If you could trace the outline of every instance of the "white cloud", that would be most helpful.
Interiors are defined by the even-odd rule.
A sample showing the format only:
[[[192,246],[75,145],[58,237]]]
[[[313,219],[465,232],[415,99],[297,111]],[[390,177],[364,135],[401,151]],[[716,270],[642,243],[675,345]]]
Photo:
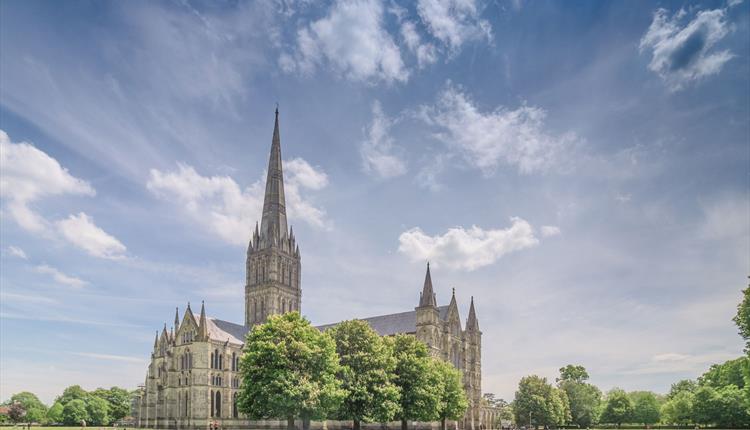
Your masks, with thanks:
[[[555,226],[542,226],[541,228],[541,232],[543,237],[547,237],[556,236],[561,234],[561,231],[559,227]]]
[[[184,209],[198,222],[209,227],[212,232],[227,243],[238,245],[246,245],[255,222],[261,219],[264,190],[263,185],[264,177],[243,190],[230,176],[202,176],[191,166],[179,164],[177,171],[163,172],[156,169],[151,170],[147,188],[156,196],[164,199],[173,200],[183,205]],[[327,175],[321,170],[315,168],[302,159],[297,158],[284,163],[288,174],[285,183],[285,195],[290,219],[300,219],[311,225],[321,228],[327,228],[328,224],[324,211],[302,196],[300,189],[320,190],[328,184]]]
[[[689,83],[719,73],[724,64],[735,56],[728,50],[715,51],[711,49],[730,32],[730,28],[726,21],[726,11],[721,9],[699,11],[693,20],[684,25],[680,24],[687,13],[682,9],[669,18],[665,9],[658,9],[654,14],[652,23],[640,42],[640,51],[650,49],[653,56],[647,68],[659,75],[672,91],[679,90]]]
[[[423,43],[414,23],[410,21],[404,21],[401,25],[401,35],[408,49],[416,55],[418,66],[420,69],[437,61],[437,48],[431,43]]]
[[[24,250],[18,247],[10,245],[7,249],[8,253],[12,256],[17,257],[23,259],[28,259],[28,257]]]
[[[418,14],[430,33],[436,38],[448,46],[453,52],[457,51],[465,41],[485,38],[490,41],[492,37],[491,26],[488,21],[479,18],[481,12],[479,3],[474,0],[419,0],[417,6]]]
[[[52,157],[28,143],[13,143],[4,131],[0,129],[0,169],[2,173],[0,177],[0,195],[7,204],[7,212],[14,221],[25,230],[37,233],[46,232],[49,223],[32,208],[32,204],[46,197],[62,195],[83,195],[94,196],[95,192],[88,182],[74,177]]]
[[[360,150],[364,170],[369,173],[382,178],[388,178],[403,175],[406,171],[406,165],[401,157],[400,151],[395,151],[393,140],[389,134],[389,130],[394,122],[383,113],[380,103],[376,101],[372,107],[372,122],[366,131],[367,136],[365,140],[361,143]]]
[[[55,281],[61,284],[67,285],[74,288],[82,288],[89,283],[76,277],[67,275],[56,269],[47,265],[40,265],[35,267],[35,269],[38,273],[50,275]]]
[[[399,237],[399,251],[415,261],[431,261],[440,266],[445,266],[452,269],[472,271],[478,268],[492,264],[506,254],[535,246],[539,243],[530,224],[526,221],[517,217],[511,217],[511,226],[505,229],[487,230],[474,226],[468,229],[461,227],[450,228],[444,235],[429,236],[417,227],[402,233]]]
[[[328,183],[328,178],[325,172],[321,170],[317,170],[303,159],[299,158],[295,158],[285,162],[284,169],[287,173],[288,182],[313,190],[319,190],[326,187]]]
[[[82,249],[92,256],[110,259],[119,259],[123,258],[127,248],[117,239],[95,225],[93,218],[82,212],[76,215],[71,215],[66,219],[60,220],[56,222],[59,231],[64,238],[72,244]]]
[[[556,137],[545,130],[544,123],[546,112],[541,108],[523,105],[515,110],[509,110],[501,106],[490,112],[481,112],[470,98],[459,89],[449,84],[441,93],[435,106],[422,106],[422,119],[440,130],[435,137],[461,153],[468,162],[482,170],[485,175],[491,175],[501,162],[518,168],[521,173],[529,173],[546,170],[560,161],[562,151],[578,142],[577,136],[573,133],[567,133]]]
[[[282,54],[279,61],[282,68],[286,71],[299,71],[306,74],[312,73],[316,67],[325,62],[333,69],[347,78],[356,81],[407,81],[409,73],[402,60],[400,49],[383,26],[383,6],[380,0],[361,0],[347,1],[339,0],[333,4],[327,16],[299,29],[297,33],[297,44],[295,52]]]

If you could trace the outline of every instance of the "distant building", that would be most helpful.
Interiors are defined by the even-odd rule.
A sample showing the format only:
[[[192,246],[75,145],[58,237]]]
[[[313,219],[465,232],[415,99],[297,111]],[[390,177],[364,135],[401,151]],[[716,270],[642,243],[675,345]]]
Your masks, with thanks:
[[[203,303],[197,319],[189,304],[181,320],[175,312],[174,327],[168,331],[166,325],[156,336],[145,382],[134,402],[133,413],[137,426],[152,428],[189,428],[206,429],[214,422],[223,428],[248,428],[249,422],[237,411],[236,402],[240,385],[239,362],[245,336],[254,325],[264,323],[270,316],[301,310],[301,263],[300,252],[292,229],[287,226],[278,115],[277,109],[270,154],[261,224],[255,228],[247,250],[244,325],[207,316]],[[481,407],[481,333],[472,298],[466,325],[462,327],[454,292],[449,305],[438,306],[428,265],[418,306],[407,312],[364,318],[380,335],[387,336],[401,333],[412,334],[425,343],[433,355],[451,363],[461,371],[470,406],[460,426],[467,429],[492,428],[492,422],[482,422],[486,416]],[[337,324],[317,327],[323,331]]]

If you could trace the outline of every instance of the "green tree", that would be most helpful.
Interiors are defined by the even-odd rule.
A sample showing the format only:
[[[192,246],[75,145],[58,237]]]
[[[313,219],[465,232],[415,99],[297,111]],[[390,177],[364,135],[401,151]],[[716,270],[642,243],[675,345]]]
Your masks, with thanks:
[[[51,424],[58,424],[63,422],[63,406],[60,402],[56,402],[47,410],[47,422]]]
[[[345,395],[337,414],[343,419],[352,419],[354,430],[360,430],[360,422],[387,422],[392,420],[399,407],[399,390],[393,383],[395,367],[395,359],[389,345],[364,321],[355,320],[343,322],[327,332],[336,343],[336,351],[340,360],[340,366],[337,376],[341,382]]]
[[[595,386],[585,382],[589,376],[586,370],[583,366],[568,365],[560,369],[560,376],[557,380],[559,388],[565,392],[569,401],[571,418],[571,422],[581,427],[590,427],[596,420],[601,401],[601,391]]]
[[[733,319],[733,320],[738,327],[740,336],[745,340],[745,352],[750,356],[750,286],[742,291],[743,295],[743,300],[738,304],[737,313]]]
[[[683,390],[675,393],[661,408],[662,421],[666,423],[673,424],[687,425],[693,421],[693,399],[694,395],[692,391],[687,390]]]
[[[686,380],[681,380],[671,385],[670,391],[667,395],[667,399],[670,400],[678,394],[682,392],[687,392],[692,393],[696,390],[697,386],[696,382],[692,380]]]
[[[750,360],[746,357],[740,357],[736,359],[727,361],[721,364],[713,364],[703,375],[698,378],[698,384],[712,387],[716,389],[729,385],[734,385],[741,389],[745,386],[744,375],[744,370]]]
[[[608,391],[600,419],[601,423],[606,423],[615,424],[619,427],[623,423],[631,422],[633,416],[634,406],[630,398],[624,390],[617,388]]]
[[[109,424],[109,403],[105,399],[92,395],[88,397],[86,404],[86,410],[92,425],[105,426]]]
[[[88,393],[78,385],[74,385],[66,388],[60,396],[56,400],[64,406],[69,402],[76,399],[83,400],[85,401],[88,396]]]
[[[440,399],[440,393],[435,389],[439,384],[439,376],[431,362],[426,345],[412,336],[406,335],[397,335],[393,338],[388,338],[389,342],[393,341],[393,348],[396,364],[394,381],[400,392],[400,407],[396,417],[401,421],[403,430],[407,429],[407,420],[430,421],[437,419],[436,413]]]
[[[92,392],[91,394],[107,401],[109,408],[109,417],[111,422],[115,422],[129,415],[131,407],[131,395],[129,391],[119,387],[112,387],[108,389],[99,388]]]
[[[515,394],[513,405],[516,423],[520,425],[557,425],[564,424],[566,420],[566,408],[565,404],[567,399],[563,397],[564,392],[555,388],[551,384],[547,383],[547,379],[535,375],[531,375],[522,378],[519,383],[519,387]]]
[[[557,380],[557,382],[566,381],[570,381],[578,383],[583,383],[589,379],[589,375],[584,367],[580,365],[574,365],[570,364],[559,369],[560,373],[560,376]]]
[[[658,398],[653,392],[647,391],[637,391],[629,393],[634,408],[632,416],[632,422],[648,425],[657,423],[660,419],[660,406]]]
[[[743,396],[743,392],[737,387],[733,385],[728,385],[717,390],[719,409],[719,413],[715,423],[719,426],[726,427],[738,427],[750,425],[750,415],[748,415],[748,409],[747,399]]]
[[[22,405],[25,412],[24,420],[28,422],[42,423],[45,422],[46,418],[47,407],[40,401],[36,395],[30,392],[21,392],[13,395],[10,399],[10,403],[18,403]]]
[[[440,400],[437,412],[438,418],[441,422],[441,429],[446,430],[446,420],[458,420],[464,415],[468,406],[468,402],[462,382],[461,373],[449,363],[435,359],[433,364],[440,378]],[[493,397],[493,405],[495,403]]]
[[[253,419],[266,419],[278,417],[287,417],[289,429],[294,429],[294,417],[301,417],[307,428],[310,419],[324,418],[338,407],[344,394],[336,377],[339,367],[335,344],[329,335],[320,332],[296,312],[270,317],[266,323],[256,326],[248,333],[240,367],[242,383],[238,398],[238,409]]]
[[[719,396],[714,388],[710,386],[702,386],[697,388],[693,395],[693,405],[692,409],[694,422],[705,425],[717,422],[720,412]]]
[[[63,409],[63,423],[69,426],[79,426],[84,421],[89,421],[89,416],[87,411],[86,404],[83,399],[72,399],[66,403]]]

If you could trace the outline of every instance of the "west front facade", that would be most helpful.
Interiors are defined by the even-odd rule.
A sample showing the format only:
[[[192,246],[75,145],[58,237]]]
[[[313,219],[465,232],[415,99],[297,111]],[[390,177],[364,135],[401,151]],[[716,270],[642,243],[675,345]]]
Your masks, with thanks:
[[[301,312],[301,256],[293,231],[287,224],[279,126],[279,114],[276,110],[261,222],[252,232],[247,251],[245,293],[245,317],[243,325],[207,316],[204,303],[197,318],[189,303],[181,319],[177,309],[172,329],[168,330],[166,324],[156,336],[145,380],[133,404],[133,414],[137,427],[183,429],[206,429],[213,426],[226,429],[259,428],[261,423],[249,421],[237,412],[236,401],[240,385],[239,361],[246,335],[253,326],[265,322],[270,316],[295,311]],[[470,405],[465,417],[457,426],[468,429],[493,428],[493,422],[487,422],[481,406],[481,333],[472,297],[466,324],[462,325],[454,292],[448,305],[438,306],[428,262],[425,278],[416,308],[407,312],[364,318],[382,337],[401,333],[414,335],[427,345],[432,355],[451,363],[462,372],[464,385]],[[337,324],[317,327],[323,331]]]

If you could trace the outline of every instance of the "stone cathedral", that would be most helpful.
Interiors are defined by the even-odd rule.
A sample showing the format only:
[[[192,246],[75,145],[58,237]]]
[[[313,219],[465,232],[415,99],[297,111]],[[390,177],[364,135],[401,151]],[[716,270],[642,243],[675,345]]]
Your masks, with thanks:
[[[239,413],[235,405],[240,386],[239,363],[245,336],[254,325],[262,323],[270,316],[301,310],[301,255],[292,228],[288,228],[285,202],[278,109],[275,119],[261,222],[255,227],[247,249],[245,291],[245,315],[243,325],[208,316],[203,303],[197,318],[189,303],[181,319],[177,310],[174,317],[174,325],[169,331],[166,326],[156,335],[145,381],[134,401],[133,415],[138,427],[207,429],[211,426],[229,429],[268,427],[268,423],[251,423]],[[424,342],[434,356],[450,362],[461,371],[470,406],[463,421],[456,424],[465,429],[493,428],[492,411],[481,406],[481,334],[472,297],[466,325],[462,326],[454,293],[448,305],[438,306],[428,265],[417,307],[404,312],[361,319],[383,336],[405,333],[413,335]],[[323,331],[336,324],[317,327]]]

